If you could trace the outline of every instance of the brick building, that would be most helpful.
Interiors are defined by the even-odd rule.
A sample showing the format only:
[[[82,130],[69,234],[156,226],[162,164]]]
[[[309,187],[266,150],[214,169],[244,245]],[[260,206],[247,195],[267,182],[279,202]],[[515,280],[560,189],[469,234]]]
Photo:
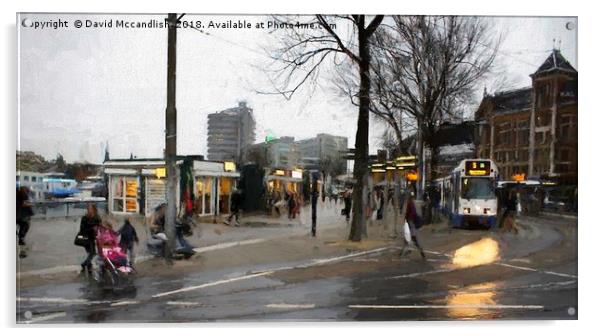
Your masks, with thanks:
[[[510,179],[515,175],[524,174],[525,178],[548,180],[575,185],[577,178],[577,110],[578,72],[562,55],[559,50],[554,50],[531,77],[533,83],[531,87],[496,93],[492,95],[485,93],[482,101],[475,115],[475,120],[478,125],[476,139],[477,157],[494,159],[499,168],[502,179]]]

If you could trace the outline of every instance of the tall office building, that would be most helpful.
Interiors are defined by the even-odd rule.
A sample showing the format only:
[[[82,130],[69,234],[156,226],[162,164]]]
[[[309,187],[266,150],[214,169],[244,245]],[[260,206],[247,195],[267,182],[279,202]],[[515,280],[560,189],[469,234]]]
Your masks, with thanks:
[[[208,148],[208,159],[215,161],[233,161],[240,163],[244,149],[254,143],[255,139],[255,122],[252,109],[246,106],[246,102],[239,102],[238,106],[208,115],[208,136],[207,140]]]

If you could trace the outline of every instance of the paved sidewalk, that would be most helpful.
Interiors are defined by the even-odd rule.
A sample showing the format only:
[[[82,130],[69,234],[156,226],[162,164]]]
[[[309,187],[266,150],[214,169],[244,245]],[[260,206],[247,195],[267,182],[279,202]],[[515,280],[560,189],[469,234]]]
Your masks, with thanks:
[[[85,257],[85,252],[83,248],[73,245],[73,240],[79,228],[80,218],[62,218],[32,219],[31,228],[26,239],[28,246],[28,257],[21,259],[17,259],[17,275],[21,276],[50,274],[59,272],[79,270],[79,265]],[[194,234],[186,239],[201,252],[213,249],[227,248],[241,243],[247,244],[268,239],[309,234],[311,225],[310,215],[310,208],[306,206],[302,211],[300,218],[288,219],[285,215],[279,218],[260,215],[242,216],[240,227],[225,225],[220,220],[217,224],[207,223],[200,223],[193,229]],[[344,217],[340,216],[340,209],[323,205],[318,208],[318,228],[340,227],[345,225]],[[135,246],[136,255],[143,260],[148,258],[147,253],[146,243],[150,235],[142,217],[131,217],[130,219],[137,230],[141,243]],[[118,219],[117,229],[123,222],[124,217]]]

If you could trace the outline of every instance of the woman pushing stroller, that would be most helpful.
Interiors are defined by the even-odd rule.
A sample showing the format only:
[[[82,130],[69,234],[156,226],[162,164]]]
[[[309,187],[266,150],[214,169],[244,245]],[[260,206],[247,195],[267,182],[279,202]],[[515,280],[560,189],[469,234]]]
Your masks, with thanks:
[[[81,218],[79,231],[78,235],[81,235],[84,240],[82,244],[86,252],[87,256],[85,260],[81,264],[81,274],[86,274],[84,273],[92,274],[92,260],[96,253],[96,231],[101,222],[101,220],[96,207],[94,204],[88,204],[87,209],[87,213]]]
[[[113,230],[113,226],[108,218],[101,219],[94,204],[88,204],[87,213],[82,218],[80,224],[80,229],[76,239],[76,244],[85,248],[87,255],[86,259],[81,264],[82,270],[82,274],[92,275],[92,261],[98,252],[99,258],[98,267],[102,277],[103,273],[108,268],[113,276],[117,276],[121,274],[128,274],[133,271],[128,262],[127,256],[120,246],[120,241],[119,234]]]

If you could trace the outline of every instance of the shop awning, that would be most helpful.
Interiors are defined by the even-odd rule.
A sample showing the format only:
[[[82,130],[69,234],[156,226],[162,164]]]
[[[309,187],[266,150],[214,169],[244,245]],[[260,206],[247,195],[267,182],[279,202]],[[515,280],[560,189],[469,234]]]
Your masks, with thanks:
[[[288,182],[296,183],[300,183],[304,181],[300,178],[296,178],[283,176],[270,175],[266,177],[266,181],[277,180]]]
[[[239,172],[221,172],[211,171],[193,170],[194,177],[195,176],[206,176],[227,177],[233,177],[237,178],[241,176]]]
[[[138,170],[136,169],[132,169],[112,168],[105,168],[104,171],[105,174],[110,175],[135,175],[133,176],[138,175]]]

